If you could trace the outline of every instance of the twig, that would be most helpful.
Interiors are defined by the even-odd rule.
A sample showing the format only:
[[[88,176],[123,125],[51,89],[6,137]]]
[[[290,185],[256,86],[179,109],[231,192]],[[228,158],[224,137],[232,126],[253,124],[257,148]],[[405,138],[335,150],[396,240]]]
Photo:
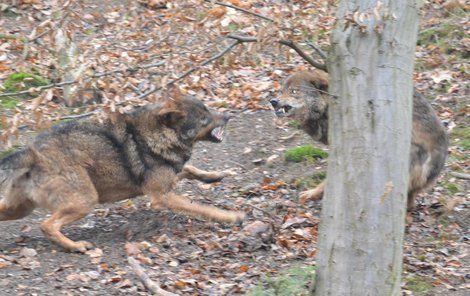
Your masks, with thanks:
[[[226,159],[227,162],[231,163],[240,167],[246,171],[248,171],[248,169],[243,165],[237,162],[233,161],[229,159]]]
[[[97,78],[122,72],[134,72],[140,69],[146,69],[163,65],[166,61],[161,61],[159,62],[142,66],[131,67],[126,69],[120,69],[102,73],[91,75],[87,77],[88,79]],[[78,82],[80,80],[69,80],[71,81],[66,81],[58,83],[55,83],[47,85],[34,88],[34,92],[40,92],[44,90],[56,87],[73,84]],[[0,97],[15,96],[26,94],[28,94],[32,91],[30,89],[22,91],[7,93],[0,93]]]
[[[235,41],[228,46],[224,49],[215,55],[203,61],[199,66],[195,67],[192,68],[181,74],[177,77],[164,85],[157,87],[153,87],[148,91],[138,96],[136,99],[141,99],[153,93],[169,86],[171,86],[181,80],[195,71],[199,68],[208,64],[224,55],[236,46],[243,42],[237,41]]]
[[[280,40],[279,43],[283,45],[287,46],[291,48],[295,51],[305,60],[310,64],[316,68],[320,69],[324,71],[327,71],[327,68],[325,64],[319,63],[315,61],[309,56],[300,49],[295,42],[288,40]]]
[[[231,34],[227,35],[227,38],[236,40],[240,42],[258,42],[258,39],[256,37],[244,36],[234,34]]]
[[[248,10],[234,5],[228,4],[222,2],[214,1],[216,2],[209,0],[205,0],[206,2],[218,5],[227,7],[232,8],[239,11],[252,15],[267,21],[274,22],[274,19],[264,16],[254,12]]]
[[[250,207],[253,207],[251,208],[255,209],[262,212],[268,216],[268,217],[274,221],[276,221],[274,215],[271,213],[265,210],[251,204],[247,203],[243,204]]]
[[[292,41],[288,40],[279,40],[278,42],[281,44],[289,47],[296,51],[300,56],[310,64],[316,68],[326,71],[327,69],[325,64],[319,63],[315,61],[298,47],[296,43]],[[243,36],[233,34],[229,34],[226,38],[234,39],[240,42],[256,42],[259,40],[255,37]]]
[[[454,172],[450,172],[450,176],[451,175],[457,178],[461,179],[470,180],[470,174],[464,173]]]
[[[128,256],[128,262],[136,274],[142,282],[146,288],[156,295],[167,296],[177,296],[177,294],[169,292],[163,289],[159,286],[159,283],[152,280],[150,278],[145,272],[145,271],[142,267],[138,262],[137,260],[132,257]]]
[[[66,85],[68,85],[76,83],[78,81],[63,81],[65,82],[55,83],[51,84],[34,88],[34,92],[38,92],[55,87]],[[0,93],[0,97],[15,96],[26,94],[28,94],[33,91],[31,89],[30,87],[30,89],[22,91],[9,93]]]
[[[22,41],[26,41],[27,39],[23,37],[15,35],[4,34],[0,34],[0,39],[8,39],[15,40],[17,39]]]
[[[319,54],[322,59],[325,60],[327,59],[327,56],[325,52],[323,51],[318,47],[314,44],[308,41],[306,43]]]

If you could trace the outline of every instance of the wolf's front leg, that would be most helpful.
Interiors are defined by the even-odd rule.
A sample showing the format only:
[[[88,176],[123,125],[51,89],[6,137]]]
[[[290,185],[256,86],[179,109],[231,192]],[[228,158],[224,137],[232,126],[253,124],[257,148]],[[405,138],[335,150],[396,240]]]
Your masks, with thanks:
[[[318,200],[322,199],[324,191],[326,181],[321,182],[316,188],[301,192],[300,197],[300,203],[304,203],[308,200]]]
[[[242,222],[245,218],[245,214],[243,212],[223,210],[213,206],[209,206],[193,202],[187,198],[182,196],[177,195],[170,191],[167,195],[154,195],[158,205],[166,208],[187,214],[191,216],[195,216],[217,221],[222,222],[234,223],[238,223]]]
[[[227,176],[229,176],[233,174],[233,172],[227,171],[206,171],[202,170],[190,165],[185,165],[183,168],[182,172],[178,174],[178,180],[185,179],[194,179],[207,183],[211,183],[220,181]]]

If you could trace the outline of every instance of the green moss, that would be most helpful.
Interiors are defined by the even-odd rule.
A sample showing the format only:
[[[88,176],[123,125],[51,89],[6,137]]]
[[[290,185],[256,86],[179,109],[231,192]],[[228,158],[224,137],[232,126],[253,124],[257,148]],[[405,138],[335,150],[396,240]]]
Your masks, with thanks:
[[[22,72],[17,72],[19,73],[14,73],[8,76],[3,85],[5,92],[13,92],[23,90],[32,87],[44,86],[45,85],[50,84],[50,81],[47,79],[35,74]],[[23,89],[22,84],[25,84]]]
[[[423,293],[433,288],[433,287],[429,279],[425,277],[419,276],[410,276],[403,279],[406,283],[406,287],[413,292],[418,293]]]
[[[470,141],[469,139],[466,139],[459,141],[459,146],[463,148],[465,150],[470,150]]]
[[[292,120],[288,122],[288,126],[291,127],[296,128],[300,128],[300,124],[299,122],[295,120]]]
[[[311,145],[305,145],[301,146],[289,149],[285,152],[285,159],[288,161],[296,162],[300,162],[305,160],[322,159],[326,158],[329,154],[324,151]]]
[[[0,152],[0,159],[2,159],[7,156],[11,154],[20,148],[20,146],[19,145],[15,145],[10,148],[6,150]]]
[[[438,45],[440,52],[444,54],[452,54],[457,50],[451,41],[454,40],[460,40],[465,37],[465,31],[459,26],[450,21],[442,23],[441,25],[435,27],[429,28],[420,32],[418,36],[417,44],[421,46],[427,46],[433,44]]]
[[[456,184],[452,183],[447,183],[446,185],[445,183],[445,188],[453,195],[460,191],[460,189]]]
[[[17,72],[9,75],[3,84],[2,89],[4,93],[15,92],[31,89],[29,88],[33,87],[37,87],[46,85],[51,84],[49,80],[37,74],[22,72]],[[22,98],[26,98],[31,95],[22,95],[24,96],[12,97],[8,97],[2,98],[0,102],[0,106],[4,108],[12,108],[16,107],[17,103],[19,102],[18,97]]]
[[[238,28],[237,24],[233,23],[230,23],[228,26],[229,31],[234,32],[238,30]]]
[[[0,107],[4,109],[12,109],[16,107],[19,102],[19,100],[13,97],[5,97],[1,99],[0,100]]]
[[[311,286],[314,280],[315,270],[315,266],[308,266],[304,267],[292,267],[282,274],[274,277],[264,276],[261,282],[253,289],[246,294],[248,295],[255,296],[278,295],[276,296],[305,295],[309,295]]]
[[[470,127],[458,127],[454,128],[451,135],[452,141],[452,143],[461,147],[462,149],[466,150],[470,150]]]
[[[297,189],[302,190],[306,190],[314,188],[320,184],[326,177],[326,172],[324,171],[319,171],[321,172],[317,172],[311,176],[304,178],[294,179],[292,183]]]

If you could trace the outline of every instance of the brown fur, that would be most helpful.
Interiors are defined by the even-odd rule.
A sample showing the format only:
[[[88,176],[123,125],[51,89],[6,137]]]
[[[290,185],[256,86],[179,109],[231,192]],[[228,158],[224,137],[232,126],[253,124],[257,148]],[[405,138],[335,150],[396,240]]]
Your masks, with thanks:
[[[412,135],[410,157],[410,176],[408,188],[408,210],[413,209],[415,196],[421,191],[432,185],[443,168],[447,154],[448,140],[445,130],[431,106],[423,96],[415,91],[413,99]],[[282,93],[280,97],[271,101],[277,115],[281,117],[289,117],[299,121],[303,130],[307,132],[312,138],[325,144],[328,144],[328,105],[330,97],[327,93],[328,85],[328,76],[322,72],[298,72],[288,77],[282,87]],[[322,198],[324,182],[316,188],[302,193],[301,201],[309,198],[316,199]]]
[[[68,250],[82,252],[91,247],[90,243],[83,241],[75,242],[66,237],[60,232],[62,227],[82,218],[91,211],[96,204],[116,201],[146,194],[152,201],[154,209],[160,206],[189,214],[225,222],[239,222],[244,218],[243,213],[227,211],[195,203],[171,192],[174,184],[178,179],[185,178],[199,179],[208,182],[217,181],[224,177],[225,173],[203,171],[191,166],[184,166],[190,157],[193,145],[197,141],[205,140],[217,142],[221,140],[217,131],[224,127],[228,119],[223,115],[211,112],[199,101],[192,98],[186,97],[138,108],[130,114],[120,115],[103,123],[99,123],[91,119],[63,124],[37,136],[35,140],[25,148],[6,157],[0,161],[0,221],[6,220],[19,219],[29,214],[36,207],[52,210],[52,215],[42,223],[41,228],[44,234],[52,241]]]

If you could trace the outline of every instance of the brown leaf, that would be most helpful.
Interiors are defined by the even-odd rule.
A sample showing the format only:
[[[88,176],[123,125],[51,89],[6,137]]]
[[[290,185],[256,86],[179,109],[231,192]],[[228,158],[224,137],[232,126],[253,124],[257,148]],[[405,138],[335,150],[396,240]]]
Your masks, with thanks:
[[[177,281],[173,284],[176,288],[181,289],[182,289],[186,287],[186,283],[182,281]]]
[[[227,11],[225,7],[219,6],[217,6],[211,9],[207,12],[208,16],[212,17],[213,18],[219,18],[223,17],[226,13]]]
[[[126,242],[125,246],[125,250],[128,256],[132,256],[140,254],[141,252],[140,248],[139,243],[133,242]]]

